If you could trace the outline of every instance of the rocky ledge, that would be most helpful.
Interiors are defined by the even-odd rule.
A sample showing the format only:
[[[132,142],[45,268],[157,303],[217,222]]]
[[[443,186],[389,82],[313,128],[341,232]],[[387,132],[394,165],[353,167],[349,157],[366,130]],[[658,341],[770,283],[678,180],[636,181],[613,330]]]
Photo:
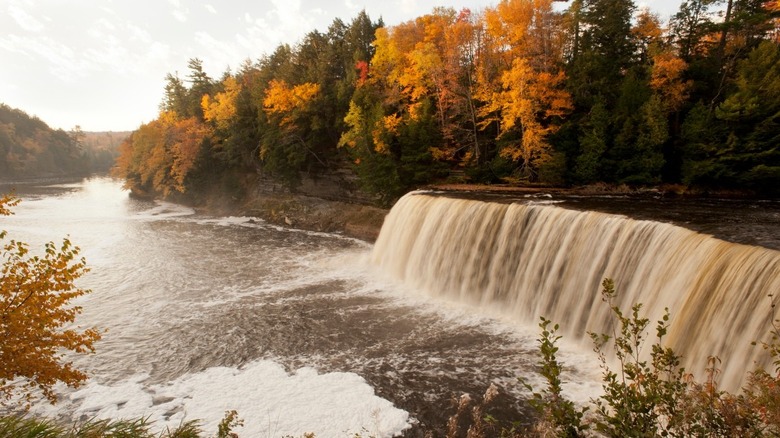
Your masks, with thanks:
[[[254,196],[242,203],[240,210],[240,215],[258,217],[270,223],[278,225],[314,231],[341,233],[348,236],[372,242],[376,240],[388,210],[370,206],[330,200],[300,195],[288,194],[274,195]]]

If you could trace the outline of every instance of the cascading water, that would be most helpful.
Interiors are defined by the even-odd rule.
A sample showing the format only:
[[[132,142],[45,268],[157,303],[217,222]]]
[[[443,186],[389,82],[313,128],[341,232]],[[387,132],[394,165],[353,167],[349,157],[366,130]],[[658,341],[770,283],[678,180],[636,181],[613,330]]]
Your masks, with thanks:
[[[562,330],[570,336],[584,339],[587,332],[610,332],[612,319],[600,296],[602,279],[614,278],[618,294],[614,304],[625,310],[635,303],[643,303],[643,312],[653,321],[659,320],[667,307],[671,313],[671,326],[666,343],[684,356],[682,365],[700,378],[710,356],[722,358],[720,381],[725,389],[738,390],[746,371],[768,363],[764,350],[750,343],[765,338],[771,324],[771,301],[780,290],[780,251],[727,242],[673,225],[593,212],[579,212],[552,206],[490,203],[412,193],[399,200],[387,217],[370,258],[385,272],[430,293],[484,307],[496,308],[519,322],[536,322],[541,315],[561,324]]]

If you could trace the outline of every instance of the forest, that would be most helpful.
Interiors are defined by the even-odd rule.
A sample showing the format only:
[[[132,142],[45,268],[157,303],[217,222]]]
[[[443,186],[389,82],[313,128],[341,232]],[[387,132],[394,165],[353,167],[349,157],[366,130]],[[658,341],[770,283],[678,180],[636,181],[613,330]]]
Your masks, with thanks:
[[[118,146],[130,133],[100,133],[84,132],[77,126],[69,132],[51,129],[45,122],[22,111],[0,103],[0,178],[26,178],[64,176],[83,176],[93,172],[106,172],[111,169],[118,155]]]
[[[634,186],[672,185],[699,190],[733,190],[777,196],[780,184],[780,2],[755,0],[685,0],[668,22],[630,0],[573,0],[567,4],[550,0],[506,0],[480,11],[436,7],[429,14],[389,27],[362,12],[348,23],[336,18],[325,32],[314,30],[294,45],[284,44],[255,61],[249,60],[217,79],[206,74],[201,59],[191,58],[186,75],[167,74],[158,118],[139,127],[122,146],[116,169],[132,189],[165,196],[201,190],[242,173],[261,173],[294,189],[303,177],[312,178],[347,169],[361,189],[387,204],[412,188],[439,181],[567,186],[601,183]]]

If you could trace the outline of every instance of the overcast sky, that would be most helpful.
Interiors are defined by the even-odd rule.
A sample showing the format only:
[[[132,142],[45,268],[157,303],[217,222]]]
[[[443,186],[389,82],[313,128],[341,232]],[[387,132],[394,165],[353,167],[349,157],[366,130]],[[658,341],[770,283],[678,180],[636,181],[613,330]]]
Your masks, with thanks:
[[[0,102],[37,116],[52,127],[68,130],[79,124],[84,131],[117,131],[132,130],[156,117],[166,74],[176,72],[186,75],[188,58],[202,58],[206,73],[216,78],[229,68],[236,68],[246,59],[255,60],[271,52],[281,43],[295,44],[308,32],[315,29],[325,31],[335,17],[348,23],[360,10],[365,9],[373,21],[382,17],[387,25],[393,25],[430,12],[434,6],[467,7],[475,11],[497,4],[496,0],[188,0],[0,0]],[[681,0],[647,0],[645,4],[666,19],[677,10]]]

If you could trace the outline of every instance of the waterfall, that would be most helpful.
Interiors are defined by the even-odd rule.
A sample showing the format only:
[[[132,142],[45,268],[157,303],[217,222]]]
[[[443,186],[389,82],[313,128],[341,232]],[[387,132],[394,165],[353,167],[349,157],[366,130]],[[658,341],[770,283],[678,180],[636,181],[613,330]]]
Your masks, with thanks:
[[[643,303],[643,312],[651,321],[649,336],[655,336],[654,325],[668,307],[672,323],[665,343],[683,356],[683,366],[701,380],[709,355],[722,358],[720,379],[723,389],[737,390],[748,370],[769,365],[765,352],[750,342],[766,339],[771,323],[771,301],[780,290],[780,251],[731,243],[669,224],[600,213],[575,211],[552,206],[493,203],[412,193],[400,199],[387,216],[370,258],[384,272],[427,293],[479,306],[496,308],[518,322],[535,324],[541,315],[561,325],[563,335],[590,343],[587,332],[610,333],[613,322],[607,305],[601,301],[601,282],[606,276],[615,280],[617,295],[614,303],[625,311],[636,303]]]

